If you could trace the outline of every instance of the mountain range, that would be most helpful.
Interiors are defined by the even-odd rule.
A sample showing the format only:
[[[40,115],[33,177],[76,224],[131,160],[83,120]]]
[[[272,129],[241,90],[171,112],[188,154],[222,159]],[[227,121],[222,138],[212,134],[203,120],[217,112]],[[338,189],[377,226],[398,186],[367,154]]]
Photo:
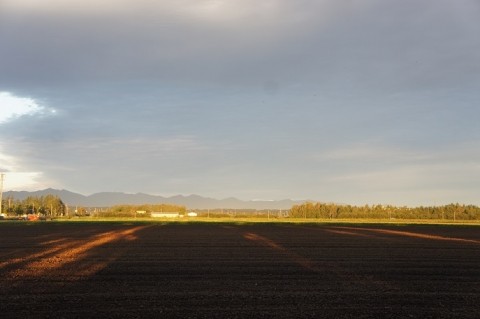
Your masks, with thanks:
[[[305,201],[300,201],[287,199],[283,200],[252,200],[246,201],[231,197],[223,199],[215,199],[192,194],[187,196],[181,195],[166,197],[141,193],[131,194],[120,192],[104,192],[96,193],[87,196],[66,190],[59,190],[50,188],[48,189],[29,192],[27,191],[8,191],[3,193],[4,198],[10,196],[19,200],[23,200],[30,196],[44,196],[49,194],[59,196],[64,203],[70,206],[99,207],[108,207],[123,204],[139,205],[144,204],[157,204],[166,203],[186,206],[189,209],[215,209],[219,208],[230,209],[289,209],[294,205],[303,203]]]

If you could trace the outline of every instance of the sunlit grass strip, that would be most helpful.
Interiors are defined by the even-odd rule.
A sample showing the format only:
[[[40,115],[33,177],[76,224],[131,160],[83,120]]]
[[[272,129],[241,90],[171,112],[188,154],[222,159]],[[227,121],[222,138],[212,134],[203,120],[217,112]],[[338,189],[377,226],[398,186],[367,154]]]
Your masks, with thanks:
[[[308,218],[304,219],[300,218],[277,218],[255,217],[197,217],[191,218],[187,217],[175,218],[148,218],[118,217],[100,218],[94,217],[82,217],[78,218],[69,218],[57,219],[46,221],[48,223],[117,223],[136,223],[140,224],[173,223],[179,224],[200,223],[244,223],[298,224],[324,224],[328,225],[345,224],[368,224],[391,225],[457,225],[480,226],[480,221],[476,220],[457,220],[457,221],[437,219],[373,219],[369,218],[361,219],[320,219]],[[45,223],[45,221],[30,222],[22,221],[2,221],[0,225],[5,224],[27,224],[32,225]]]

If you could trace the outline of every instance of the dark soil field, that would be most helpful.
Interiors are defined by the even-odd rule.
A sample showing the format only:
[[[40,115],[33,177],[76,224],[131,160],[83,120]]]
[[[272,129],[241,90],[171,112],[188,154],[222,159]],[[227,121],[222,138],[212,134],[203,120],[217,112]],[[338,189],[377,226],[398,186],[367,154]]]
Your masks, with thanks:
[[[295,224],[173,223],[165,224],[19,222],[15,223],[1,222],[0,230],[0,317],[8,318],[291,318],[480,318],[480,226],[426,226]]]

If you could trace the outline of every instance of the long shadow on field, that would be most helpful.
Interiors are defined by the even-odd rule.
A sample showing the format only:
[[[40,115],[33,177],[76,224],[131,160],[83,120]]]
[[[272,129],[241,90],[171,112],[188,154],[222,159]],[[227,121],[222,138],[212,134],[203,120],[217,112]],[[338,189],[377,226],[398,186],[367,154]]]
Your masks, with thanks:
[[[312,246],[309,252],[317,258],[310,258],[296,251],[292,248],[288,248],[273,240],[258,233],[248,232],[243,235],[245,239],[249,240],[256,244],[267,248],[277,252],[286,259],[291,261],[305,270],[313,272],[322,275],[332,276],[340,283],[347,286],[352,285],[357,289],[375,290],[382,291],[396,291],[399,289],[388,282],[369,274],[369,275],[356,272],[355,269],[345,267],[334,258],[323,259],[324,256],[319,255],[311,251],[321,247]],[[366,237],[370,239],[374,236],[359,234],[359,236]],[[322,228],[312,229],[317,232],[320,230],[322,231],[326,230]],[[312,245],[308,241],[303,244],[308,245]],[[340,235],[345,235],[345,232],[339,232]],[[315,244],[316,239],[312,238],[313,244]],[[318,260],[320,256],[323,260]],[[302,249],[301,246],[296,248]],[[346,234],[350,234],[348,231]]]
[[[138,239],[135,234],[147,226],[139,226],[106,231],[102,231],[86,236],[79,236],[78,232],[74,234],[64,233],[53,236],[44,235],[37,238],[31,238],[31,242],[19,241],[22,248],[3,254],[0,264],[0,272],[6,283],[22,280],[36,280],[59,277],[63,280],[72,281],[90,276],[102,269],[115,260],[123,253],[121,249],[110,251],[108,255],[101,254],[100,250],[107,245],[123,242],[128,242]]]
[[[368,237],[373,238],[375,234],[404,237],[422,239],[437,241],[441,241],[461,243],[480,244],[480,240],[469,239],[453,237],[448,237],[439,235],[422,233],[419,232],[395,230],[379,228],[351,227],[330,227],[324,229],[325,231],[338,234],[344,235],[348,235],[360,237]]]
[[[262,246],[267,247],[276,251],[284,255],[300,266],[308,270],[313,271],[318,271],[314,264],[311,260],[300,255],[292,251],[287,249],[279,244],[270,239],[260,235],[256,233],[248,232],[243,235],[245,239],[246,239]]]

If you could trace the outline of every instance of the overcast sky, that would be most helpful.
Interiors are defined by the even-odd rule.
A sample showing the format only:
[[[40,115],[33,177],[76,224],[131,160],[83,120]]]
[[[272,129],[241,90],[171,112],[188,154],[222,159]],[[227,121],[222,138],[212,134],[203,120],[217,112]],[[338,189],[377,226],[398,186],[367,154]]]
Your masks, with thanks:
[[[88,194],[103,191],[141,192],[160,195],[195,194],[217,198],[234,197],[242,199],[303,199],[354,204],[436,205],[453,202],[480,205],[480,1],[476,0],[223,0],[42,0],[0,0],[0,171],[6,172],[3,190],[35,190],[50,187]]]

